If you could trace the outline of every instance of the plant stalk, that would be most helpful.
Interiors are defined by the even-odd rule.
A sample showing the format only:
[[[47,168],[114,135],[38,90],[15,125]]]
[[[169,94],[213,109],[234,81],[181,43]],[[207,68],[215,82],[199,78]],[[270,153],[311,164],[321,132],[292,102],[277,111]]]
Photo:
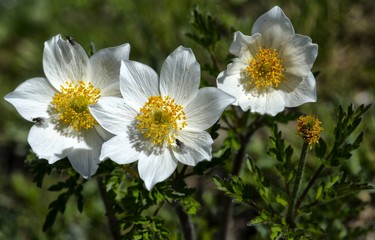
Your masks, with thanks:
[[[238,176],[242,167],[244,160],[246,156],[246,151],[251,137],[257,129],[263,126],[264,122],[263,120],[264,116],[258,116],[254,121],[249,127],[245,135],[239,135],[239,139],[241,143],[241,146],[235,157],[233,165],[231,174],[234,176]],[[231,197],[226,197],[223,202],[223,212],[221,216],[222,220],[222,223],[220,227],[219,235],[219,239],[224,240],[228,239],[230,225],[232,221],[233,209],[233,203]],[[247,118],[242,120],[244,123]]]
[[[121,239],[121,235],[118,226],[119,226],[118,223],[117,219],[113,212],[112,208],[113,204],[112,204],[110,199],[107,196],[106,192],[105,187],[102,182],[102,178],[101,177],[97,177],[97,181],[100,195],[103,201],[104,206],[106,211],[106,214],[108,222],[108,226],[113,240],[116,240]]]
[[[310,180],[308,184],[298,199],[295,206],[294,212],[296,212],[298,210],[307,194],[310,189],[313,185],[316,180],[322,171],[325,167],[324,164],[321,164],[314,174]]]
[[[298,192],[301,182],[304,169],[309,145],[307,142],[304,142],[301,152],[298,168],[296,173],[295,180],[293,186],[292,194],[289,205],[287,213],[286,220],[289,225],[293,227],[295,227],[294,219],[295,215],[295,211],[294,210]]]
[[[192,223],[190,217],[183,209],[180,204],[177,204],[175,207],[178,218],[179,218],[182,229],[183,235],[185,240],[196,240],[196,237],[194,225]]]

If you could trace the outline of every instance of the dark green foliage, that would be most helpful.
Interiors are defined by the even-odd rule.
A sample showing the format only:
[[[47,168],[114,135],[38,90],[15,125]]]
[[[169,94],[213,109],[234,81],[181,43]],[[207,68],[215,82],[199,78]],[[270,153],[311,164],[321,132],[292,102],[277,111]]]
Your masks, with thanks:
[[[290,121],[296,120],[300,115],[301,117],[301,112],[297,111],[294,109],[287,109],[279,113],[274,117],[267,115],[264,116],[264,122],[268,127],[272,127],[276,123],[287,123]]]
[[[28,163],[27,167],[33,177],[33,181],[35,182],[38,187],[42,187],[44,177],[47,173],[49,175],[51,172],[53,167],[52,166],[48,164],[47,160],[38,160],[34,159],[37,157],[33,154],[30,154],[26,163]]]
[[[69,177],[64,181],[60,181],[53,185],[48,188],[49,191],[60,192],[66,190],[57,197],[57,199],[50,203],[48,207],[49,211],[46,217],[43,227],[44,232],[52,227],[59,212],[62,214],[65,212],[66,205],[71,196],[75,196],[76,198],[77,209],[81,212],[83,211],[84,199],[82,194],[83,184],[87,181],[82,179],[78,173],[72,170],[69,162],[66,158],[57,162],[53,165],[51,165],[45,160],[36,159],[36,157],[34,154],[30,154],[27,160],[27,166],[33,176],[33,180],[38,187],[42,187],[43,181],[45,176],[49,175],[53,172],[61,173],[67,171]]]
[[[62,214],[64,213],[67,203],[71,196],[75,196],[77,200],[77,208],[81,213],[83,210],[83,198],[82,191],[84,182],[80,181],[80,176],[77,172],[73,176],[69,177],[66,181],[57,183],[51,186],[48,190],[58,192],[62,191],[66,188],[66,191],[60,194],[57,199],[49,204],[49,211],[46,217],[45,222],[43,226],[43,231],[45,231],[52,227],[55,221],[58,211]]]
[[[222,191],[226,194],[232,198],[237,202],[242,203],[244,203],[255,208],[256,208],[256,204],[251,201],[250,201],[252,194],[252,188],[249,184],[244,184],[240,178],[236,176],[233,176],[229,178],[224,180],[217,176],[213,176],[213,179],[217,189]]]
[[[315,154],[318,158],[323,159],[326,153],[327,149],[327,145],[325,141],[321,138],[320,137],[318,144],[316,144],[315,149]]]
[[[367,183],[363,183],[360,179],[351,177],[344,173],[342,173],[335,176],[332,176],[321,183],[316,190],[315,201],[301,208],[310,209],[315,205],[324,203],[335,200],[339,198],[343,198],[357,193],[362,190],[368,190],[374,188]],[[305,209],[300,209],[303,211]]]
[[[237,202],[245,204],[249,207],[256,210],[257,215],[250,220],[248,224],[268,226],[269,236],[273,239],[315,239],[319,236],[336,236],[326,227],[338,221],[345,221],[349,218],[357,215],[364,203],[359,201],[357,208],[353,208],[345,214],[337,214],[336,204],[344,208],[350,202],[356,199],[356,194],[363,190],[374,189],[371,185],[358,178],[352,177],[336,166],[341,165],[339,161],[335,164],[325,166],[324,164],[335,159],[349,160],[351,156],[351,152],[359,147],[362,139],[362,132],[358,135],[352,143],[346,143],[360,123],[363,115],[370,108],[362,106],[355,110],[350,106],[346,113],[339,107],[337,125],[334,131],[335,140],[330,152],[325,159],[328,144],[321,138],[315,148],[315,157],[309,157],[316,161],[317,158],[325,161],[316,169],[306,169],[305,177],[301,185],[302,189],[297,195],[295,203],[291,198],[290,185],[295,177],[296,163],[293,159],[293,148],[285,143],[281,132],[275,124],[272,128],[272,132],[270,148],[268,152],[277,162],[275,171],[268,172],[256,165],[255,161],[250,158],[246,161],[249,172],[250,184],[244,182],[241,178],[234,176],[225,179],[215,176],[214,181],[218,189],[222,191]],[[366,233],[370,228],[366,227],[349,229],[343,225],[337,225],[335,233],[345,231],[348,236],[359,236]],[[291,203],[293,203],[292,218],[295,219],[291,223],[286,216],[287,209],[291,208]],[[327,210],[321,212],[323,205]],[[279,177],[275,177],[273,173],[277,173]]]
[[[326,163],[333,166],[338,166],[341,160],[345,160],[351,158],[351,152],[359,147],[363,139],[363,132],[359,133],[355,139],[352,143],[348,143],[349,138],[358,126],[362,120],[363,114],[368,111],[371,105],[366,106],[362,105],[354,111],[352,105],[350,105],[345,113],[340,105],[337,114],[337,123],[334,132],[335,136],[335,140],[331,151],[326,158]]]
[[[223,34],[228,34],[226,27],[216,19],[212,17],[212,16],[208,14],[205,16],[201,13],[196,5],[192,13],[193,15],[193,19],[191,24],[194,30],[194,33],[186,33],[186,36],[197,42],[207,50],[210,51],[214,50],[217,42],[220,40]]]
[[[165,203],[173,207],[182,206],[183,210],[188,214],[196,214],[200,206],[193,196],[195,190],[186,187],[182,178],[178,178],[178,173],[176,173],[175,180],[169,179],[164,182],[156,184],[150,192],[146,189],[142,180],[137,176],[133,176],[134,169],[131,167],[124,169],[116,169],[112,174],[107,176],[103,181],[106,185],[107,196],[112,196],[113,206],[112,212],[117,218],[121,228],[124,232],[124,239],[168,239],[169,233],[165,226],[164,220],[158,216],[158,213]]]
[[[212,138],[212,139],[216,139],[219,135],[217,132],[220,128],[220,124],[217,122],[210,128],[209,132]]]
[[[229,33],[234,31],[233,29],[229,30],[225,25],[218,20],[214,18],[208,13],[205,17],[199,10],[197,5],[192,12],[193,18],[191,24],[194,31],[191,33],[184,34],[198,44],[203,47],[204,50],[208,52],[210,57],[211,63],[207,63],[203,65],[202,69],[207,72],[212,76],[217,76],[220,71],[216,57],[215,53],[217,44],[220,40],[223,35],[228,35]],[[203,83],[207,84],[204,80]]]
[[[219,166],[223,166],[225,163],[229,158],[231,153],[231,149],[230,148],[226,148],[220,157],[214,157],[210,160],[212,161],[203,161],[198,163],[193,169],[194,173],[198,175],[202,175],[213,169],[215,167]]]
[[[276,168],[281,176],[283,177],[286,184],[289,184],[294,175],[294,171],[292,163],[293,148],[289,145],[285,147],[285,142],[283,138],[282,137],[282,133],[278,129],[276,123],[272,129],[273,136],[271,138],[270,136],[271,142],[271,146],[268,153],[276,159],[279,163]],[[289,192],[289,189],[286,190]]]

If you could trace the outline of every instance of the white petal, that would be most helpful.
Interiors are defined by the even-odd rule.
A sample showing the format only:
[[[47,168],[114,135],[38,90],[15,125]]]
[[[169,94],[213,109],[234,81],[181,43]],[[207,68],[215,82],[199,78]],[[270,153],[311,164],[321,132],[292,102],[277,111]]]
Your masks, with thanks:
[[[129,136],[126,134],[122,134],[124,135],[119,135],[115,136],[108,141],[103,144],[100,157],[100,160],[104,160],[108,158],[119,164],[125,164],[133,162],[138,160],[140,155],[140,152],[136,150],[133,146],[133,144],[129,142]]]
[[[294,29],[291,22],[280,7],[276,6],[258,18],[253,25],[252,32],[252,34],[259,33],[263,34],[262,33],[275,25],[277,25],[285,32],[290,34],[290,35],[294,34]]]
[[[296,107],[308,102],[316,102],[317,98],[316,91],[316,83],[315,78],[311,72],[307,76],[303,77],[288,76],[286,82],[280,85],[280,89],[279,91],[283,98],[285,102],[285,107]]]
[[[91,74],[92,74],[89,78],[95,87],[101,89],[101,96],[121,96],[119,86],[119,78],[121,62],[123,60],[129,60],[130,46],[129,44],[124,44],[120,46],[103,49],[95,53],[90,59],[92,69]]]
[[[53,87],[49,84],[48,80],[44,78],[33,78],[26,81],[17,87],[14,92],[8,94],[3,98],[13,105],[17,110],[22,117],[29,121],[32,121],[32,119],[37,117],[48,118],[49,116],[47,112],[48,106],[56,92]]]
[[[183,105],[185,103],[189,103],[195,96],[198,90],[200,81],[200,68],[199,64],[196,60],[194,54],[191,49],[180,46],[173,52],[169,55],[163,64],[161,69],[160,80],[160,91],[163,96],[169,96],[174,99],[175,99],[177,104]]]
[[[40,158],[47,159],[49,162],[51,164],[65,157],[70,154],[73,149],[74,145],[76,145],[78,141],[74,138],[65,136],[56,130],[55,126],[49,123],[46,128],[35,125],[31,127],[28,137],[28,141],[32,149]]]
[[[318,45],[313,43],[309,37],[296,34],[286,43],[283,49],[280,53],[281,57],[283,60],[283,65],[286,69],[286,71],[295,75],[300,76],[306,76],[310,70],[317,56],[318,52]]]
[[[264,47],[269,48],[278,49],[280,44],[286,41],[290,36],[294,34],[294,29],[291,22],[286,16],[282,10],[277,6],[276,6],[270,10],[266,13],[259,17],[254,24],[252,30],[252,34],[258,33],[262,34],[263,40],[266,46]]]
[[[94,127],[99,136],[104,140],[102,141],[106,141],[108,140],[114,136],[115,135],[111,133],[103,128],[103,127],[99,125],[95,125]]]
[[[285,102],[283,98],[283,95],[278,91],[271,91],[271,92],[264,94],[263,94],[256,96],[250,97],[250,102],[249,100],[250,108],[251,112],[255,112],[261,114],[268,114],[274,116],[278,113],[284,110],[285,106]]]
[[[184,110],[187,118],[187,126],[190,128],[194,128],[204,130],[212,126],[220,117],[225,108],[229,105],[235,101],[235,98],[227,94],[219,89],[212,87],[207,87],[199,90],[196,96]]]
[[[103,143],[103,140],[95,130],[96,129],[91,129],[83,132],[83,139],[76,144],[72,152],[68,156],[68,158],[71,163],[73,168],[81,175],[85,178],[90,178],[98,169],[100,150]]]
[[[156,72],[148,66],[138,62],[132,61],[123,61],[121,65],[120,74],[120,87],[121,93],[126,103],[132,107],[137,110],[143,106],[150,96],[160,95],[158,77]]]
[[[234,35],[234,39],[230,47],[229,51],[236,56],[240,56],[245,51],[250,51],[252,55],[256,55],[255,54],[259,49],[262,45],[262,35],[258,33],[253,34],[252,36],[248,36],[243,34],[240,32],[236,32]]]
[[[251,99],[254,97],[250,95],[252,94],[250,93],[242,92],[239,96],[238,94],[237,100],[238,98],[238,104],[242,110],[243,111],[248,111],[250,109],[251,105]]]
[[[236,98],[236,100],[231,104],[238,106],[239,104],[239,100],[241,95],[244,95],[243,88],[239,81],[240,77],[240,73],[231,75],[227,74],[227,71],[222,71],[219,75],[217,79],[217,87],[227,93]]]
[[[240,57],[242,58],[237,58],[233,59],[232,63],[230,63],[227,65],[227,69],[225,70],[225,74],[226,76],[233,75],[240,75],[244,68],[248,65],[247,62],[249,61],[245,60],[245,57]],[[246,54],[242,54],[242,56],[244,55]],[[221,80],[224,81],[224,79]],[[219,75],[221,75],[220,73]]]
[[[161,155],[156,155],[152,154],[148,156],[145,155],[140,158],[138,162],[138,170],[141,177],[145,183],[147,190],[151,190],[154,185],[159,182],[163,181],[169,177],[173,173],[177,166],[177,161],[171,154],[169,149],[165,149],[164,153]]]
[[[182,163],[187,165],[194,166],[199,162],[205,160],[211,160],[212,154],[211,155],[213,141],[211,137],[208,133],[203,131],[201,132],[196,132],[180,131],[178,134],[178,140],[182,142],[182,147],[177,146],[172,146],[173,153],[176,158]]]
[[[123,98],[113,97],[104,97],[99,99],[97,103],[89,106],[89,109],[92,115],[104,129],[114,134],[122,134],[127,131],[127,127],[131,122],[135,120],[136,112],[126,104]]]
[[[45,42],[43,56],[43,68],[47,78],[56,89],[59,90],[61,85],[65,86],[67,81],[71,82],[82,81],[87,81],[87,74],[90,70],[90,63],[87,55],[83,48],[76,42],[72,45],[66,40],[62,39],[61,35],[57,35],[50,40]]]

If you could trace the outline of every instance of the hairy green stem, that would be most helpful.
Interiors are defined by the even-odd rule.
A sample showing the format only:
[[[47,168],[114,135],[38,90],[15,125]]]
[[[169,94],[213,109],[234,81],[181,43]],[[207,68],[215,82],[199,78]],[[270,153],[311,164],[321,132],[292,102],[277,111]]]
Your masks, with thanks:
[[[314,174],[310,180],[308,184],[298,199],[295,206],[294,211],[295,213],[298,210],[307,194],[310,189],[313,185],[316,180],[322,171],[325,167],[324,164],[321,164]]]
[[[102,199],[106,212],[106,214],[108,222],[108,226],[113,240],[117,240],[122,238],[121,237],[120,231],[118,227],[119,225],[116,217],[113,212],[112,208],[113,204],[109,198],[107,196],[106,192],[105,187],[103,184],[102,179],[101,177],[97,177],[97,181],[100,195]]]
[[[309,145],[308,143],[304,142],[301,152],[298,168],[296,174],[292,192],[286,218],[288,224],[290,224],[293,228],[295,225],[294,220],[295,214],[294,210],[298,192],[301,182],[305,164]]]

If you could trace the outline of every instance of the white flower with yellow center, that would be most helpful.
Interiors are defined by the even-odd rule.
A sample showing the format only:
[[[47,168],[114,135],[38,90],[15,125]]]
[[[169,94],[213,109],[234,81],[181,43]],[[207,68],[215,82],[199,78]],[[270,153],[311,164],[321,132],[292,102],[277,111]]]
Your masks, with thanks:
[[[88,178],[94,174],[98,167],[101,145],[113,135],[106,131],[98,124],[89,111],[88,106],[97,102],[101,97],[110,96],[120,96],[119,83],[120,64],[122,60],[128,60],[130,49],[129,43],[117,47],[100,50],[89,59],[83,48],[70,37],[63,39],[59,34],[45,43],[43,55],[43,66],[46,78],[33,78],[26,81],[17,87],[15,91],[6,95],[5,99],[13,105],[24,119],[35,123],[29,132],[28,141],[35,153],[41,158],[47,159],[51,164],[63,158],[67,157],[75,170],[79,172],[83,177]]]
[[[254,24],[252,30],[252,36],[247,36],[237,31],[234,36],[234,40],[230,47],[230,52],[237,57],[228,65],[227,70],[220,73],[217,79],[217,87],[237,98],[233,105],[240,106],[243,111],[249,110],[256,113],[275,115],[284,110],[285,107],[295,107],[308,102],[316,102],[316,84],[315,79],[311,71],[312,66],[317,56],[318,45],[312,43],[311,39],[306,36],[295,34],[293,26],[282,10],[277,6],[258,18]]]
[[[103,144],[100,160],[109,158],[120,164],[130,163],[138,160],[138,171],[146,186],[150,190],[155,184],[164,180],[170,176],[176,168],[178,162],[192,166],[203,160],[210,160],[213,140],[205,130],[213,125],[220,117],[225,108],[234,101],[233,97],[216,88],[210,87],[199,89],[200,79],[200,67],[194,55],[190,49],[179,47],[165,60],[161,70],[160,79],[155,71],[143,64],[132,61],[126,61],[122,63],[120,73],[120,88],[123,98],[109,97],[100,99],[97,103],[89,107],[92,114],[99,123],[108,131],[114,134],[113,138]]]

